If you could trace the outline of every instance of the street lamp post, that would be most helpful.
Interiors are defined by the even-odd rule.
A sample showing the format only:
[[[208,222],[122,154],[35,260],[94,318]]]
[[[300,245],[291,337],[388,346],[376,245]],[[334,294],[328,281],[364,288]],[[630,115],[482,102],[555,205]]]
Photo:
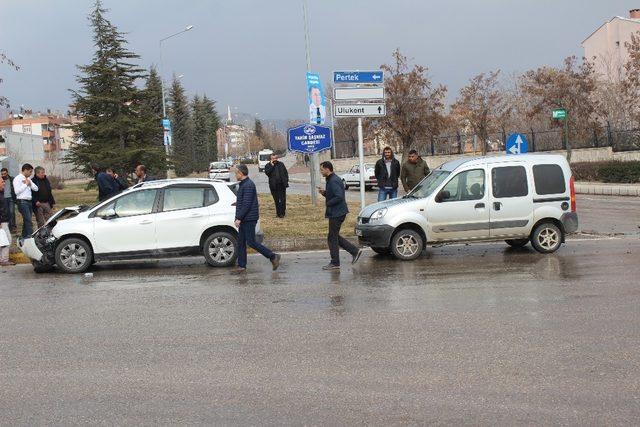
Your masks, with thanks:
[[[163,38],[159,40],[160,58],[160,77],[161,83],[162,101],[163,115],[163,119],[167,119],[165,96],[164,77],[163,66],[162,43],[168,39],[176,36],[183,33],[191,30],[195,26],[189,25],[182,30],[178,32]],[[169,154],[169,144],[165,142],[165,150],[168,157]]]

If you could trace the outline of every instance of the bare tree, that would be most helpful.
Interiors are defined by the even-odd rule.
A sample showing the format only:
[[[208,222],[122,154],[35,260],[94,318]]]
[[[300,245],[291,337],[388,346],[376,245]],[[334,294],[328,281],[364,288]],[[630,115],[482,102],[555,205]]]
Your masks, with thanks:
[[[21,68],[20,67],[3,53],[1,51],[0,54],[0,64],[4,64],[5,63],[11,68],[17,71]],[[0,107],[9,107],[9,100],[4,96],[0,95]],[[4,78],[0,77],[0,78],[0,83],[2,83]]]
[[[434,86],[426,74],[429,69],[419,65],[415,65],[411,68],[407,57],[402,54],[398,48],[392,54],[393,64],[380,66],[388,74],[385,79],[386,101],[386,117],[377,120],[378,126],[393,133],[401,142],[403,149],[403,162],[411,146],[415,144],[418,139],[425,137],[433,141],[438,135],[443,127],[446,87],[442,85]]]
[[[457,101],[453,104],[452,109],[453,115],[467,124],[479,138],[481,142],[481,152],[484,156],[487,151],[487,145],[490,131],[497,129],[503,117],[509,112],[509,108],[505,102],[503,94],[498,85],[500,70],[487,73],[482,73],[472,78],[467,86],[462,88]]]

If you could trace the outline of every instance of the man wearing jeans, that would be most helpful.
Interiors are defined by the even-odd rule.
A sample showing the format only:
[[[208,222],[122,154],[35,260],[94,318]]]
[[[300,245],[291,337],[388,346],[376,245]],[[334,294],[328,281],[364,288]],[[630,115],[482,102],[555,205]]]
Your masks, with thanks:
[[[49,219],[53,214],[53,208],[55,204],[51,184],[46,175],[44,167],[36,166],[34,174],[33,183],[38,187],[38,191],[34,191],[32,195],[33,201],[33,207],[38,228],[42,227]]]
[[[16,195],[18,208],[23,220],[22,238],[28,238],[33,232],[32,217],[33,213],[32,200],[32,191],[38,191],[37,185],[32,182],[30,178],[33,172],[33,165],[26,163],[21,167],[21,173],[13,179],[13,187]]]
[[[238,265],[236,272],[242,272],[246,271],[247,259],[247,246],[251,247],[270,260],[274,271],[279,267],[281,256],[272,252],[272,251],[255,240],[255,231],[257,223],[259,219],[259,206],[255,184],[248,176],[248,167],[244,164],[240,164],[236,166],[236,177],[239,183],[239,187],[237,192],[235,224],[238,229]]]
[[[0,195],[3,196],[2,202],[4,206],[6,212],[9,217],[9,229],[13,232],[17,229],[15,211],[16,197],[15,193],[13,189],[13,177],[10,176],[7,168],[2,168],[0,171],[2,181],[4,182],[4,191]]]
[[[349,211],[345,197],[345,190],[342,181],[333,171],[333,166],[331,162],[325,161],[320,166],[320,172],[325,178],[326,182],[326,186],[324,190],[318,187],[318,192],[326,198],[326,207],[325,216],[329,221],[329,229],[327,239],[330,252],[331,262],[327,265],[323,267],[323,270],[340,270],[340,262],[339,249],[342,248],[348,252],[352,257],[352,264],[356,264],[362,253],[362,249],[359,249],[349,241],[340,236],[340,229]]]
[[[383,157],[376,162],[375,169],[375,174],[379,188],[378,201],[382,201],[388,198],[393,199],[397,197],[398,181],[400,174],[400,163],[394,156],[392,149],[389,147],[385,147],[383,151]]]

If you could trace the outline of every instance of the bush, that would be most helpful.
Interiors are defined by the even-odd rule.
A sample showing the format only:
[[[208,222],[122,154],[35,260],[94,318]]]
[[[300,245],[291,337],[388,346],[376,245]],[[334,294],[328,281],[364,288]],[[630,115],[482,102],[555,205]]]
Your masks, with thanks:
[[[611,183],[640,183],[640,161],[631,161],[627,162],[613,161],[607,161],[605,162],[584,162],[571,164],[571,168],[574,176],[577,181],[595,181]]]
[[[63,178],[58,176],[48,176],[52,189],[58,190],[62,190],[65,187]]]

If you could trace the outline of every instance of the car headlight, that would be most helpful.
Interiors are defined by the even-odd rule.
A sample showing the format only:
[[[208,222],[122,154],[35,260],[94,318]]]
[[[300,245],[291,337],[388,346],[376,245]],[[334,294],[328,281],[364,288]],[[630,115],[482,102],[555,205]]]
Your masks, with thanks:
[[[375,221],[379,220],[385,216],[388,210],[387,208],[382,208],[377,210],[371,215],[370,219],[371,221]]]

